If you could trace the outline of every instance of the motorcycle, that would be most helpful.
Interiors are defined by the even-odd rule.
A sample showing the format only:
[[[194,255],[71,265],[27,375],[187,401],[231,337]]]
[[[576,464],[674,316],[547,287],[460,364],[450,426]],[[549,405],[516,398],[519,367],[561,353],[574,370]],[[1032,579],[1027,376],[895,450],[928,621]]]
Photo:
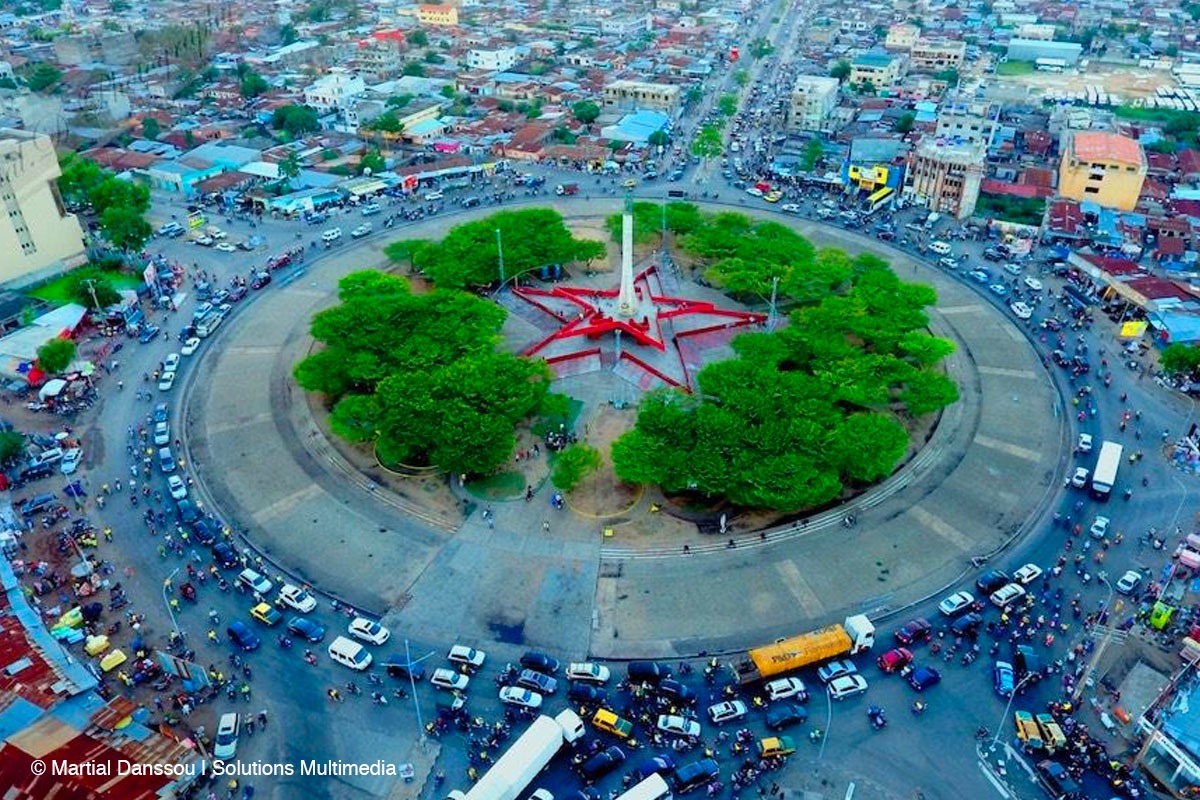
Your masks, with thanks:
[[[283,649],[290,649],[292,646],[292,640],[289,638],[281,634],[277,639],[278,645]]]

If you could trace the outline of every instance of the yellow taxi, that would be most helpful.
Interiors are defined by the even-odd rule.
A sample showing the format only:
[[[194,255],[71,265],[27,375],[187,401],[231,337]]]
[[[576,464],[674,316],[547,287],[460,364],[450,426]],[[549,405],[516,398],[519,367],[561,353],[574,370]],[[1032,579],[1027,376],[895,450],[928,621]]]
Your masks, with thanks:
[[[796,748],[794,740],[791,737],[785,736],[763,738],[758,742],[759,758],[769,758],[779,756],[788,756],[795,752]]]
[[[268,626],[273,626],[279,622],[282,617],[278,610],[268,603],[260,603],[251,609],[250,613],[251,617],[259,622]]]
[[[1036,715],[1035,719],[1041,734],[1042,741],[1046,749],[1052,753],[1064,749],[1067,743],[1065,735],[1061,727],[1049,713],[1041,713]]]
[[[629,738],[633,732],[633,726],[631,722],[620,717],[613,711],[602,708],[595,713],[592,719],[592,724],[599,730],[623,738]]]
[[[1025,747],[1035,750],[1043,749],[1043,742],[1041,738],[1041,732],[1032,714],[1026,711],[1019,710],[1014,712],[1014,723],[1018,739],[1022,742]]]
[[[783,193],[777,190],[774,190],[762,196],[764,200],[769,203],[776,203],[783,198]]]

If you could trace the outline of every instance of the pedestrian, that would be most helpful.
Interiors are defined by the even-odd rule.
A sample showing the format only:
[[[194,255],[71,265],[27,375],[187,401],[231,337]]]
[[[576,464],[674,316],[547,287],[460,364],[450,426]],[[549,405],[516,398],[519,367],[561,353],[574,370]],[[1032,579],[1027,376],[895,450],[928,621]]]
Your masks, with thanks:
[[[542,525],[543,531],[548,532],[550,528],[550,523],[549,519],[544,519]]]

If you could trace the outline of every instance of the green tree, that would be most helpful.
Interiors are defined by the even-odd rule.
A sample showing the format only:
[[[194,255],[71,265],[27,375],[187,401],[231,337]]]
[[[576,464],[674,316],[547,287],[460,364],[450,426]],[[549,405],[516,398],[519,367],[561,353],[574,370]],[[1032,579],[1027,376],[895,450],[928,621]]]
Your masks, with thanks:
[[[415,29],[407,34],[406,39],[407,43],[414,47],[426,47],[429,43],[428,37],[425,31],[420,29]]]
[[[664,130],[656,130],[651,133],[647,140],[649,145],[657,147],[664,147],[668,145],[670,141],[670,135]]]
[[[48,93],[55,89],[62,80],[63,74],[58,68],[51,64],[42,62],[35,65],[25,72],[25,83],[31,91],[42,93]]]
[[[365,173],[369,170],[371,174],[377,174],[386,170],[386,161],[377,147],[369,150],[360,158],[359,167],[360,173]]]
[[[735,71],[733,77],[735,82],[739,87],[744,88],[749,84],[750,78],[749,71],[743,68]]]
[[[937,80],[944,82],[951,86],[957,85],[959,81],[960,77],[959,71],[953,68],[949,68],[944,70],[934,73],[933,77]]]
[[[412,61],[414,62],[408,62],[402,67],[402,76],[421,77],[425,76],[425,67],[419,62]]]
[[[554,464],[551,475],[553,484],[567,493],[574,490],[585,477],[600,468],[602,461],[600,451],[584,443],[577,443],[569,446],[554,456]]]
[[[911,132],[914,126],[916,117],[915,113],[911,112],[905,112],[897,118],[893,128],[894,131],[904,134]]]
[[[289,186],[293,179],[297,178],[300,174],[302,169],[302,164],[298,154],[294,149],[289,149],[283,158],[279,161],[277,166],[279,175]]]
[[[241,96],[247,99],[257,97],[270,89],[269,83],[259,74],[251,70],[247,70],[245,74],[241,79],[239,89]]]
[[[389,96],[386,102],[387,109],[400,109],[406,106],[414,99],[414,95],[406,93],[402,94]]]
[[[368,130],[397,134],[401,133],[404,129],[404,126],[395,110],[389,109],[377,117],[365,126]]]
[[[739,103],[737,95],[731,94],[722,94],[718,100],[718,110],[721,115],[728,117],[735,115],[737,112]]]
[[[719,127],[713,124],[709,124],[702,127],[697,133],[691,145],[691,153],[706,161],[711,159],[720,157],[724,149],[722,133]]]
[[[282,26],[280,30],[280,36],[282,44],[286,46],[292,44],[298,40],[299,36],[296,28],[293,24],[289,23]]]
[[[455,97],[456,93],[455,89],[453,85],[448,84],[441,87],[440,93],[444,98],[451,99]]]
[[[99,218],[100,227],[106,239],[114,246],[122,250],[131,251],[140,250],[153,234],[153,230],[144,217],[144,212],[121,206],[110,206],[103,211]]]
[[[37,350],[37,363],[42,371],[52,375],[61,373],[67,369],[75,358],[76,346],[72,340],[63,338],[55,338],[40,346]]]
[[[766,38],[758,37],[751,42],[749,52],[752,58],[757,59],[765,58],[774,52],[774,48]]]
[[[830,76],[835,78],[844,83],[850,75],[852,70],[851,65],[848,61],[842,60],[838,60],[830,69]]]
[[[428,64],[438,65],[445,62],[445,58],[434,50],[427,50],[423,56],[423,61]]]
[[[120,301],[120,296],[110,280],[98,270],[85,268],[77,270],[70,274],[67,286],[67,294],[73,301],[94,311],[100,311]]]
[[[61,175],[58,181],[60,194],[65,202],[70,205],[81,205],[90,203],[92,194],[106,178],[107,173],[94,162],[73,153],[67,153],[60,161]]]
[[[586,126],[590,126],[599,118],[601,111],[599,107],[595,102],[589,100],[585,100],[574,103],[572,107],[572,114],[577,121]]]
[[[156,140],[161,133],[161,127],[157,120],[153,117],[148,116],[142,119],[141,127],[144,138],[151,140]]]
[[[804,149],[801,161],[801,166],[804,171],[809,172],[813,171],[824,155],[824,147],[819,138],[813,138],[808,141]]]
[[[1164,348],[1160,356],[1160,362],[1163,370],[1170,374],[1176,375],[1181,374],[1194,374],[1200,367],[1200,349],[1195,346],[1176,342],[1171,344]]]
[[[0,431],[0,465],[9,466],[24,456],[25,449],[25,436],[16,430]]]
[[[875,84],[869,80],[865,80],[854,87],[855,92],[861,95],[875,95],[877,91]]]
[[[275,130],[283,132],[290,138],[297,138],[309,133],[320,131],[320,124],[317,111],[306,105],[290,104],[278,107],[272,114],[271,125]]]
[[[703,99],[704,93],[702,87],[698,85],[692,85],[686,90],[684,97],[684,105],[693,105],[699,102]]]

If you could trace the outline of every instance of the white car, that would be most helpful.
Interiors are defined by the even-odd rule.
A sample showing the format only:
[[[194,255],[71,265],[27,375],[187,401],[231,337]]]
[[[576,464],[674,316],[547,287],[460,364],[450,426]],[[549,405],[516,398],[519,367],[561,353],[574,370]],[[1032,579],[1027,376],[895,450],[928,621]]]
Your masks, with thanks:
[[[1131,594],[1140,582],[1143,576],[1140,572],[1133,570],[1129,570],[1120,578],[1116,585],[1117,591],[1123,594]]]
[[[656,725],[657,729],[666,733],[690,737],[698,737],[701,731],[701,727],[698,721],[678,715],[659,715]]]
[[[821,681],[826,684],[835,678],[844,675],[854,674],[858,671],[856,666],[851,662],[847,660],[836,660],[823,665],[818,671],[818,676]]]
[[[301,588],[291,584],[285,584],[280,590],[279,599],[287,606],[301,613],[309,613],[316,609],[317,602],[308,592]]]
[[[1078,452],[1085,453],[1092,451],[1093,442],[1093,438],[1090,434],[1080,433],[1078,439],[1077,446]]]
[[[221,242],[216,245],[214,249],[223,252],[232,253],[237,251],[236,246],[227,242]]]
[[[438,668],[432,674],[430,680],[431,684],[443,689],[455,691],[461,691],[466,689],[470,681],[469,677],[454,670],[443,668]],[[505,687],[508,688],[517,688],[515,687]]]
[[[451,647],[446,658],[452,662],[462,664],[475,668],[481,667],[485,661],[486,657],[486,653],[463,645],[456,645]]]
[[[788,203],[780,206],[780,211],[787,213],[801,214],[801,209],[800,205],[792,203]]]
[[[507,686],[500,689],[499,698],[503,703],[529,709],[539,709],[543,702],[543,696],[536,692],[513,686]]]
[[[1016,570],[1013,575],[1015,581],[1023,585],[1027,585],[1037,580],[1043,574],[1043,570],[1037,565],[1032,563],[1028,563]]]
[[[1024,284],[1033,291],[1040,291],[1043,289],[1043,285],[1041,281],[1031,276],[1025,276],[1023,280]]]
[[[184,500],[188,495],[188,491],[184,479],[177,475],[170,475],[168,478],[168,487],[171,497],[176,500]]]
[[[180,361],[180,355],[177,353],[171,353],[163,360],[163,371],[177,371]]]
[[[219,720],[212,752],[214,759],[225,760],[235,757],[240,729],[240,715],[235,712],[222,714]]]
[[[60,470],[63,475],[71,475],[77,470],[82,457],[82,450],[79,448],[70,448],[64,452],[60,465]]]
[[[1089,530],[1091,536],[1096,539],[1101,539],[1105,538],[1111,520],[1105,516],[1097,516]]]
[[[244,569],[238,576],[237,581],[254,593],[265,597],[270,594],[274,587],[269,579],[252,569]]]
[[[1032,317],[1033,311],[1026,303],[1018,301],[1010,304],[1010,309],[1017,318],[1023,320],[1027,320]]]
[[[172,371],[169,371],[162,373],[158,385],[158,389],[161,391],[168,391],[172,388],[176,378],[176,373]]]
[[[608,682],[610,675],[609,667],[589,662],[569,664],[566,673],[568,679],[602,684]]]
[[[1012,603],[1023,598],[1026,594],[1025,590],[1019,583],[1009,583],[992,593],[989,598],[992,603],[999,608],[1003,609]]]
[[[827,687],[830,698],[834,700],[841,700],[867,691],[868,687],[867,681],[859,674],[852,674],[839,677],[830,682]]]
[[[746,194],[751,196],[760,198],[764,196],[764,194],[762,190],[752,186],[745,190]]]
[[[371,223],[367,222],[356,227],[351,233],[351,237],[357,239],[369,235],[372,231],[373,227]]]
[[[201,344],[201,339],[197,337],[189,337],[184,343],[180,351],[183,356],[189,356],[195,353]]]
[[[381,645],[387,642],[390,637],[390,631],[379,623],[362,617],[357,617],[348,625],[348,632],[354,637],[372,644]]]
[[[973,595],[965,591],[953,594],[944,599],[939,605],[939,610],[943,615],[951,617],[955,616],[966,610],[974,601]]]
[[[1084,488],[1086,485],[1090,474],[1088,469],[1084,467],[1077,467],[1074,472],[1070,481],[1071,486],[1075,488]]]
[[[794,697],[801,695],[807,696],[806,688],[803,682],[799,678],[791,677],[769,681],[765,687],[769,700],[773,701],[783,699]]]
[[[747,714],[747,708],[744,702],[740,700],[733,700],[719,703],[709,707],[708,714],[711,721],[715,724],[722,724],[740,719]]]
[[[156,445],[161,447],[169,445],[171,441],[169,422],[163,421],[155,424],[153,440]]]

